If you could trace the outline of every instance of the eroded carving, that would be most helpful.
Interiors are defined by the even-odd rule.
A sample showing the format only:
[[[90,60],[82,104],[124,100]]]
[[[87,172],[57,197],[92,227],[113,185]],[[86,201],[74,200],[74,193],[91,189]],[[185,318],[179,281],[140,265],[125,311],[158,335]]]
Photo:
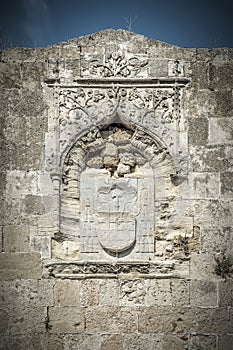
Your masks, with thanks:
[[[175,273],[175,263],[166,263],[158,264],[160,263],[142,262],[119,262],[115,263],[99,262],[83,262],[79,262],[65,263],[54,262],[56,263],[49,263],[44,265],[44,274],[48,277],[54,277],[77,278],[82,278],[89,275],[103,276],[104,275],[107,277],[120,277],[127,274],[133,274],[137,277],[141,275],[152,275],[154,274],[163,276],[167,274],[171,274]]]
[[[163,123],[170,123],[179,117],[173,113],[174,108],[174,104],[179,104],[179,98],[174,101],[175,91],[172,89],[151,89],[129,88],[111,87],[113,88],[101,88],[97,89],[81,88],[65,89],[60,91],[60,124],[62,129],[71,124],[73,119],[80,119],[80,115],[76,111],[81,110],[86,116],[91,112],[93,112],[93,108],[100,109],[104,109],[105,115],[111,115],[118,108],[123,114],[126,107],[125,102],[127,104],[131,118],[135,116],[136,110],[140,110],[140,113],[146,114],[150,112],[154,113],[154,117],[161,119]]]
[[[146,295],[146,292],[145,281],[141,280],[127,280],[121,282],[121,295],[122,303],[124,304],[128,304],[132,303],[135,304],[139,304],[143,303]]]
[[[117,52],[112,52],[107,54],[103,63],[101,59],[95,58],[91,60],[88,63],[84,61],[83,64],[83,72],[85,75],[88,74],[93,76],[106,77],[123,77],[136,76],[140,73],[142,68],[148,64],[148,60],[144,59],[134,56],[127,58],[121,53]]]

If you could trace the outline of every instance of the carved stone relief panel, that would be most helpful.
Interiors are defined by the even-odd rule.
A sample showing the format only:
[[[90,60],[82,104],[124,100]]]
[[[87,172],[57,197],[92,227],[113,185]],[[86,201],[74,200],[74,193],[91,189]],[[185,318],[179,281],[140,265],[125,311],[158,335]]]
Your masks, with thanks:
[[[150,163],[156,158],[157,162],[162,161],[167,157],[166,149],[154,141],[144,133],[137,130],[131,130],[122,125],[113,123],[107,127],[99,130],[95,129],[77,141],[67,155],[63,169],[63,182],[62,186],[63,192],[61,206],[61,231],[63,235],[71,239],[80,240],[80,252],[82,258],[107,258],[106,254],[119,257],[129,255],[130,259],[147,258],[154,253],[154,193],[155,187],[153,170]]]
[[[182,78],[183,72],[180,62],[170,64],[170,78],[147,79],[147,59],[143,55],[129,56],[125,57],[121,52],[94,58],[87,54],[82,57],[81,71],[83,78],[66,85],[52,83],[46,89],[53,88],[54,102],[49,113],[55,112],[47,141],[45,162],[46,168],[53,178],[57,229],[52,240],[52,258],[59,258],[69,263],[76,261],[73,265],[66,266],[62,263],[61,268],[57,265],[50,270],[56,275],[73,273],[77,269],[77,275],[96,273],[101,274],[111,273],[115,276],[119,273],[157,273],[157,268],[152,263],[145,270],[143,266],[147,260],[155,261],[160,256],[159,245],[165,243],[167,235],[168,221],[174,218],[179,209],[175,207],[179,186],[185,178],[187,167],[185,160],[186,144],[180,140],[180,130],[184,134],[180,100],[182,96],[182,88],[188,83],[188,79]],[[166,208],[168,213],[165,219],[161,213],[164,203],[168,203]],[[114,270],[111,264],[121,261],[125,263]],[[109,262],[100,267],[99,262]],[[171,272],[172,266],[165,273]]]
[[[122,52],[106,52],[106,55],[100,55],[86,54],[82,56],[82,76],[111,78],[118,77],[124,78],[131,77],[147,77],[147,71],[148,59],[144,56],[139,54],[133,55],[128,54],[127,56]]]

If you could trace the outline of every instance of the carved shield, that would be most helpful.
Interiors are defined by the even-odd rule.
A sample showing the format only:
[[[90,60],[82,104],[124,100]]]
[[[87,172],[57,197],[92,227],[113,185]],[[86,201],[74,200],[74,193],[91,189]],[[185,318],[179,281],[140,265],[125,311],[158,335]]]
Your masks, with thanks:
[[[97,219],[99,230],[98,236],[99,242],[103,248],[111,252],[119,252],[127,250],[134,245],[136,239],[135,218],[135,213],[137,210],[137,179],[112,179],[98,186],[96,206],[97,214]]]

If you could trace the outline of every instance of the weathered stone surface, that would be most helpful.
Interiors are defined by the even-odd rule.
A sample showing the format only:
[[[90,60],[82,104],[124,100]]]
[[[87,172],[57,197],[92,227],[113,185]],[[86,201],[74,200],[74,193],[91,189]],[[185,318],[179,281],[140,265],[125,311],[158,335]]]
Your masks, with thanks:
[[[80,304],[80,282],[78,281],[73,281],[67,280],[69,281],[63,280],[59,280],[55,282],[54,291],[54,301],[56,306],[79,306]]]
[[[0,334],[3,335],[5,334],[8,328],[9,319],[9,315],[8,314],[4,309],[0,309],[0,317],[1,315],[0,320],[1,320],[0,323]]]
[[[191,279],[196,280],[203,280],[207,279],[209,280],[213,280],[213,281],[217,279],[217,277],[214,272],[215,264],[216,266],[216,261],[214,255],[210,253],[206,254],[197,254],[193,253],[191,257],[190,270],[190,275]]]
[[[99,303],[99,297],[100,285],[100,281],[97,279],[88,279],[80,282],[80,305],[83,306],[87,307],[88,306],[97,306]]]
[[[166,350],[172,349],[177,350],[187,350],[188,348],[188,338],[186,335],[180,336],[166,335],[164,336],[163,345],[163,349]]]
[[[124,350],[123,345],[122,339],[122,335],[116,334],[112,335],[102,335],[101,338],[101,350],[111,350],[115,349]]]
[[[83,310],[77,307],[69,306],[58,307],[60,306],[56,307],[53,307],[49,308],[49,323],[48,325],[51,333],[61,334],[62,333],[69,333],[71,334],[80,333],[84,331],[84,315]]]
[[[31,253],[32,254],[26,253],[0,253],[0,280],[12,280],[21,278],[25,279],[32,278],[41,278],[41,260],[39,254]]]
[[[226,306],[227,307],[233,307],[233,283],[232,279],[228,280],[218,281],[218,290],[219,306],[222,307]]]
[[[233,172],[224,172],[226,173],[221,173],[220,177],[221,183],[221,193],[223,198],[232,198],[233,189],[232,188],[233,176]]]
[[[30,242],[29,227],[25,225],[18,226],[8,225],[3,228],[4,245],[3,250],[3,251],[7,253],[18,252],[29,252],[30,250]]]
[[[189,124],[189,127],[188,140],[190,144],[196,146],[203,145],[207,145],[208,141],[208,124],[209,126],[208,118],[201,117],[203,118],[193,118],[188,120]]]
[[[217,307],[218,302],[217,297],[217,283],[212,281],[192,280],[190,286],[190,303],[192,306],[205,307]]]
[[[209,335],[205,334],[207,335],[191,335],[190,340],[189,350],[205,350],[207,349],[212,350],[216,350],[217,348],[217,339],[216,335]]]
[[[228,226],[226,227],[221,227],[221,226],[218,228],[206,227],[202,230],[201,235],[201,249],[203,253],[208,253],[213,251],[214,252],[220,254],[232,255],[232,251],[231,247],[233,242],[232,232],[232,228]]]
[[[43,350],[48,348],[50,350],[55,349],[59,350],[63,350],[63,348],[55,347],[47,347],[48,345],[48,336],[46,333],[28,332],[29,333],[25,332],[23,334],[7,336],[1,336],[0,341],[0,349],[3,350],[10,350],[14,349],[21,350],[29,349],[38,350]]]
[[[230,118],[220,118],[216,117],[218,118],[210,118],[209,123],[209,144],[214,145],[223,144],[227,145],[228,144],[232,144],[233,142],[233,118],[229,117]]]
[[[151,307],[148,309],[144,308],[139,315],[139,332],[144,333],[169,333],[184,334],[182,335],[193,333],[216,333],[214,334],[232,332],[232,320],[225,308],[218,309],[214,308],[194,308],[196,307],[189,308],[159,307]]]
[[[146,294],[146,305],[151,306],[155,305],[166,306],[170,305],[185,306],[189,306],[189,282],[182,280],[174,280],[162,279],[160,280],[152,280],[148,281],[148,291]]]
[[[35,307],[41,307],[52,306],[54,302],[53,291],[54,285],[54,281],[40,280],[34,279],[20,280],[15,279],[14,281],[10,281],[0,282],[0,307],[9,310],[19,307],[21,307],[32,309]]]
[[[232,49],[189,49],[181,48],[126,31],[110,29],[42,49],[10,49],[1,51],[0,76],[1,125],[0,138],[1,156],[0,189],[0,349],[65,350],[153,349],[158,350],[227,350],[232,348],[232,281],[216,274],[217,259],[226,258],[233,261],[232,248],[233,207],[232,194],[233,151],[232,138]]]
[[[75,349],[84,350],[93,350],[93,349],[97,350],[101,350],[101,336],[98,334],[89,334],[86,333],[82,334],[72,334],[70,335],[68,334],[64,336],[64,350],[77,350]]]
[[[232,334],[230,335],[223,335],[219,336],[218,343],[218,350],[231,350],[232,348],[233,340],[233,336]]]
[[[119,302],[120,300],[119,296],[120,292],[120,284],[118,280],[106,279],[104,279],[100,281],[99,300],[99,305],[106,306],[119,306]]]
[[[197,199],[209,198],[212,199],[218,199],[219,197],[220,181],[220,177],[218,173],[214,173],[208,172],[209,173],[204,173],[192,172],[194,173],[190,173],[190,194],[192,198]]]
[[[132,333],[136,332],[137,328],[137,317],[136,310],[128,307],[90,307],[85,310],[86,330],[89,333],[101,333],[105,332],[112,333]]]
[[[123,337],[123,342],[125,349],[132,350],[160,350],[164,349],[163,344],[163,336],[158,334],[124,334]]]
[[[198,146],[193,146],[191,147],[190,148],[190,154],[192,163],[192,167],[194,171],[199,172],[210,172],[227,171],[232,169],[232,162],[230,158],[229,160],[228,153],[228,149],[222,146],[214,146],[206,148],[202,146],[196,147]]]

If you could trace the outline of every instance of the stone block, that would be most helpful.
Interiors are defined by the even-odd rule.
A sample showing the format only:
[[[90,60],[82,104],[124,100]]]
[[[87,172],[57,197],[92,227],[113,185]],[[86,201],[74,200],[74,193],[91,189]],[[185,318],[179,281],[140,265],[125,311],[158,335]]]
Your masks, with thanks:
[[[217,199],[219,198],[220,186],[220,177],[218,173],[202,173],[192,172],[194,173],[190,173],[190,176],[191,198],[196,199],[201,199],[206,198],[213,199]]]
[[[218,339],[218,350],[232,350],[233,340],[233,335],[231,334],[227,335],[220,335]]]
[[[218,228],[212,228],[212,226],[208,226],[206,224],[206,227],[201,230],[201,251],[206,254],[207,253],[212,252],[219,253],[223,254],[224,253],[228,256],[232,256],[232,250],[233,240],[232,231],[232,227],[226,226],[228,227],[223,227],[219,226]],[[209,225],[212,223],[210,221]],[[216,265],[215,263],[214,266]]]
[[[11,311],[17,308],[24,308],[25,310],[30,309],[49,306],[53,305],[54,301],[53,295],[53,291],[54,281],[48,280],[36,280],[32,279],[22,280],[16,279],[18,280],[10,281],[0,282],[0,307]]]
[[[189,118],[188,121],[189,127],[188,136],[188,140],[189,144],[196,146],[202,145],[203,146],[207,144],[208,140],[208,118],[203,117],[200,117],[196,118]]]
[[[80,77],[80,59],[75,59],[71,58],[73,59],[66,59],[65,64],[65,77],[68,78],[72,78],[72,79]]]
[[[15,253],[0,253],[0,280],[9,280],[18,279],[41,278],[41,272],[42,274],[41,266],[41,262],[40,255],[35,253],[19,253],[13,254]]]
[[[233,225],[233,218],[232,214],[233,208],[233,201],[229,199],[230,200],[224,199],[226,200],[193,200],[188,203],[186,202],[189,214],[194,216],[194,225],[202,227],[211,227],[212,228],[229,227]]]
[[[14,305],[14,307],[9,314],[9,321],[7,330],[6,335],[17,335],[17,334],[21,335],[26,334],[41,333],[45,333],[46,329],[45,326],[46,312],[46,308],[42,307],[26,307],[25,305],[17,304],[19,305]]]
[[[46,336],[47,340],[47,350],[63,350],[66,348],[64,348],[67,343],[64,339],[64,335],[50,334]],[[44,350],[44,348],[42,349]],[[70,349],[72,349],[71,347]]]
[[[105,334],[101,335],[101,350],[113,350],[115,349],[120,350],[124,350],[122,339],[122,335],[116,334]]]
[[[102,350],[101,345],[100,335],[98,334],[90,334],[84,333],[82,334],[68,334],[64,335],[64,350]],[[57,348],[52,349],[51,347],[51,350],[53,350]]]
[[[232,160],[229,158],[228,153],[229,152],[225,147],[221,146],[214,146],[207,148],[202,147],[204,146],[190,146],[190,155],[192,167],[194,172],[222,172],[227,171],[232,169]]]
[[[203,254],[193,253],[191,254],[190,269],[190,277],[191,279],[200,280],[210,280],[214,281],[218,279],[218,275],[215,275],[214,270],[216,263],[213,253],[212,252],[208,254]]]
[[[203,280],[192,280],[190,284],[190,303],[192,306],[203,307],[217,307],[218,300],[217,299],[217,283],[215,282]]]
[[[124,349],[131,350],[162,350],[163,348],[163,335],[155,334],[125,334],[124,333],[123,338]]]
[[[58,306],[79,306],[80,304],[79,296],[80,290],[80,281],[74,280],[57,280],[54,287],[54,297],[55,305]]]
[[[191,309],[186,307],[157,306],[152,306],[148,307],[145,307],[140,310],[139,316],[139,333],[175,333],[181,334],[188,333],[195,328],[195,318],[193,313]]]
[[[9,321],[9,315],[7,311],[3,309],[0,309],[0,333],[1,337],[3,335],[7,332]]]
[[[203,61],[194,61],[196,62],[192,62],[190,66],[192,82],[192,86],[196,87],[198,89],[207,89],[209,86],[209,79],[208,81],[209,73],[209,67],[207,63]]]
[[[193,116],[201,118],[210,116],[214,115],[215,110],[217,105],[215,92],[212,91],[207,88],[195,90],[191,87],[184,90],[184,112],[186,116]]]
[[[107,279],[102,279],[100,282],[99,301],[99,305],[106,306],[119,306],[119,301],[120,285],[119,280]]]
[[[39,215],[44,214],[45,210],[43,200],[45,200],[45,198],[40,196],[30,195],[26,195],[23,200],[25,208],[25,213],[29,215]]]
[[[217,339],[216,335],[208,335],[210,334],[203,335],[199,334],[195,335],[194,334],[190,336],[190,339],[189,350],[217,350]]]
[[[58,307],[51,307],[49,310],[49,322],[50,332],[58,334],[63,333],[68,333],[73,334],[80,333],[84,331],[84,314],[83,310],[77,307],[70,306]]]
[[[29,89],[33,91],[35,90],[39,90],[41,87],[41,83],[44,79],[46,77],[47,69],[47,63],[45,62],[38,61],[36,62],[23,62],[21,66],[22,84],[24,86]]]
[[[19,350],[31,349],[36,350],[42,350],[47,349],[52,350],[56,349],[57,350],[63,350],[63,348],[56,347],[50,348],[52,347],[47,347],[48,345],[48,336],[45,332],[43,333],[31,332],[33,333],[28,333],[24,332],[26,333],[16,335],[2,336],[1,335],[0,342],[0,349],[3,350],[14,350],[12,349]]]
[[[165,335],[163,341],[163,350],[168,350],[172,349],[177,350],[187,350],[188,348],[188,340],[189,338],[185,335],[176,336],[172,335]]]
[[[225,172],[220,174],[221,188],[221,196],[224,198],[228,198],[232,199],[233,193],[233,185],[232,187],[233,181],[233,172]]]
[[[139,315],[139,333],[167,333],[180,334],[184,335],[190,333],[196,333],[200,334],[207,333],[215,334],[222,333],[232,333],[232,320],[229,316],[227,308],[202,308],[194,307],[190,308],[184,307],[164,307],[159,307],[143,308]]]
[[[195,328],[197,333],[200,334],[225,334],[232,333],[233,325],[232,320],[232,316],[226,308],[214,308],[210,309],[204,308],[193,309],[194,313],[195,311],[195,316],[197,324]]]
[[[31,235],[30,241],[31,251],[34,253],[38,253],[40,254],[42,259],[45,258],[50,258],[51,256],[51,238],[48,236],[40,236],[42,235],[37,236],[33,236]]]
[[[227,62],[217,61],[216,59],[216,61],[210,64],[210,70],[209,74],[210,80],[210,86],[215,89],[218,90],[230,89],[232,88],[233,80],[231,72],[232,74],[233,65],[231,61]]]
[[[4,227],[0,226],[0,252],[3,252],[3,228]],[[1,216],[0,218],[0,223],[1,221]],[[1,211],[1,207],[0,209]]]
[[[226,280],[220,281],[218,283],[218,291],[219,307],[233,307],[233,283],[232,279],[228,279],[230,280]]]
[[[212,115],[215,117],[231,117],[233,112],[233,106],[232,91],[230,90],[217,90],[219,91],[215,91],[215,99],[214,110]]]
[[[156,305],[165,306],[171,305],[180,306],[189,306],[189,282],[184,280],[175,279],[171,280],[167,279],[152,279],[148,281],[148,290],[146,294],[146,306],[152,306]]]
[[[154,77],[167,77],[168,75],[168,60],[151,59],[153,60],[149,61],[149,66],[148,68],[149,76]]]
[[[29,227],[25,225],[16,226],[10,225],[8,225],[3,227],[3,238],[4,244],[3,251],[7,253],[18,252],[29,252],[30,250],[30,240]]]
[[[100,282],[98,279],[85,279],[87,280],[82,280],[80,284],[80,305],[83,306],[87,307],[88,306],[95,306],[99,305]]]
[[[4,87],[6,89],[20,88],[21,83],[20,70],[20,65],[19,63],[1,62],[0,65],[0,85]]]
[[[221,117],[217,117],[215,118],[210,118],[209,121],[209,144],[213,145],[224,144],[232,144],[233,142],[233,136],[232,138],[233,132],[233,118],[229,117],[228,118],[224,117],[220,118]]]
[[[85,309],[86,332],[91,333],[133,333],[137,331],[137,314],[135,310],[131,307],[106,307],[100,306],[102,307],[92,307]]]
[[[7,172],[7,181],[6,192],[10,197],[17,198],[27,195],[37,195],[38,193],[38,172],[34,171],[26,171],[12,170]]]

